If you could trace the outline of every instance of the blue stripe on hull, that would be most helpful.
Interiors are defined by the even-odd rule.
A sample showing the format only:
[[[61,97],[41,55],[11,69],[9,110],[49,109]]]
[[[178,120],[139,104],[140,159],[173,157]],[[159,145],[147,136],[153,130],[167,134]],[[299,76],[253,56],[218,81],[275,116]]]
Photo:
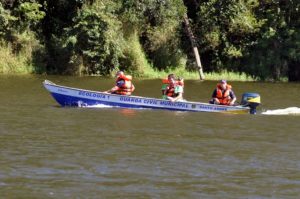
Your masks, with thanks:
[[[55,93],[51,93],[51,94],[58,103],[63,106],[75,106],[79,107],[82,105],[91,106],[100,105],[117,106],[127,108],[138,108],[157,109],[161,109],[177,111],[191,111],[195,112],[195,110],[186,110],[173,108],[159,107],[152,107],[140,105],[126,104],[122,103],[110,102],[98,100],[94,100],[83,98],[75,97],[61,94]]]

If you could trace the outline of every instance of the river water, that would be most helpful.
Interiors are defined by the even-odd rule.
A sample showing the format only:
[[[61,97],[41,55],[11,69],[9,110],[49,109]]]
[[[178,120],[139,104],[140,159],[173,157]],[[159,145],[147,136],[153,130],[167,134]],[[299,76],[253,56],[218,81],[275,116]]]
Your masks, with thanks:
[[[260,93],[263,103],[258,109],[258,115],[247,115],[193,112],[181,112],[162,110],[108,108],[61,108],[41,84],[44,79],[48,79],[57,84],[85,89],[102,91],[111,88],[115,80],[96,77],[36,76],[28,75],[24,76],[0,75],[0,88],[0,198],[144,198],[273,198],[300,198],[300,83],[290,83],[230,82],[239,100],[244,92]],[[186,100],[208,102],[217,81],[205,81],[185,80],[185,95]],[[153,97],[160,97],[161,80],[152,80],[134,79],[136,89],[134,95]]]

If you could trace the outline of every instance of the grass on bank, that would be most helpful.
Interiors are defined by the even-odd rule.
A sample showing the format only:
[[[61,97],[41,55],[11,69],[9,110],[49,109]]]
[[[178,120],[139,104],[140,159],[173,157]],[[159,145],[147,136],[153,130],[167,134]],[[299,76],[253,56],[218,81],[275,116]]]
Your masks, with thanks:
[[[172,70],[164,71],[159,71],[155,69],[148,67],[144,68],[143,72],[144,73],[139,75],[139,77],[146,78],[160,79],[165,78],[171,73],[176,75],[176,77],[180,77],[185,79],[198,80],[200,79],[199,73],[197,71],[193,72],[190,72],[186,70],[184,66],[179,67]],[[256,81],[258,80],[251,77],[242,72],[242,74],[231,72],[224,71],[220,73],[212,72],[214,73],[205,73],[204,71],[205,80],[219,80],[224,78],[231,81]]]
[[[32,66],[33,65],[28,64],[28,57],[24,56],[25,55],[20,54],[17,56],[12,53],[12,49],[10,45],[5,46],[1,45],[3,46],[0,46],[0,73],[23,73],[28,74],[33,72],[34,70]]]

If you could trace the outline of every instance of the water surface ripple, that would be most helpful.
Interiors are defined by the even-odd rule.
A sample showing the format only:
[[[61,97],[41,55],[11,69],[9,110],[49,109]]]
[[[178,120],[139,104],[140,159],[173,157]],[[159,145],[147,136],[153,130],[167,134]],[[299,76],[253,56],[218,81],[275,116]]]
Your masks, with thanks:
[[[0,198],[213,198],[300,198],[300,115],[265,115],[260,113],[270,110],[283,109],[291,107],[300,107],[300,85],[289,83],[254,83],[230,82],[239,100],[243,92],[256,92],[261,95],[263,104],[258,110],[258,115],[243,115],[211,113],[178,112],[161,110],[106,108],[68,108],[60,107],[40,83],[46,78],[58,84],[93,90],[106,90],[113,85],[114,80],[95,77],[32,76],[0,76],[0,137],[1,141],[0,172]],[[208,101],[216,83],[212,81],[185,81],[185,98],[192,101]],[[160,97],[161,80],[134,80],[136,88],[136,95],[154,97]]]

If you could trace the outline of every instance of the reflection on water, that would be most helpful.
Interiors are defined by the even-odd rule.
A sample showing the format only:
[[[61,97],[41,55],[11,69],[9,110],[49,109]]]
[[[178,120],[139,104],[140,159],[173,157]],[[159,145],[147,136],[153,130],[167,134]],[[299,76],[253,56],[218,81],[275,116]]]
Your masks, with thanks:
[[[136,116],[137,115],[136,110],[132,109],[130,109],[122,108],[121,110],[120,108],[120,113],[125,116]]]
[[[183,112],[160,110],[101,107],[68,108],[60,107],[41,84],[44,79],[49,79],[55,83],[90,90],[106,90],[114,84],[114,80],[91,77],[74,77],[52,76],[46,78],[41,76],[0,76],[0,138],[1,142],[0,159],[0,198],[299,198],[300,172],[300,128],[299,117],[291,115],[268,116],[263,110],[275,111],[284,107],[300,107],[299,84],[281,84],[230,82],[237,96],[241,96],[245,92],[255,92],[261,94],[263,105],[257,109],[264,114],[253,115]],[[185,98],[191,101],[208,101],[216,84],[212,81],[191,81],[185,80]],[[160,98],[161,80],[144,80],[138,79],[133,81],[136,87],[135,95]],[[300,108],[293,108],[294,112]]]

